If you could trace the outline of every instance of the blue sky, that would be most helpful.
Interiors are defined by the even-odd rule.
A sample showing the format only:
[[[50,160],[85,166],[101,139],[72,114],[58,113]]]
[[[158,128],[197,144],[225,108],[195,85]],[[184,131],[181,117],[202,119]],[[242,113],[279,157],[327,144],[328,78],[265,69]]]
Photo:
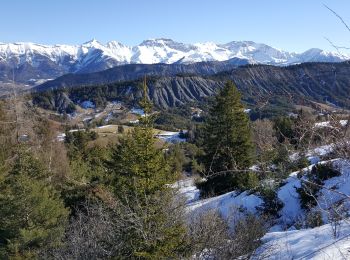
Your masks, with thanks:
[[[224,43],[235,40],[249,40],[265,43],[281,49],[300,52],[312,47],[317,47],[330,50],[334,50],[324,38],[328,38],[338,45],[350,46],[350,34],[341,23],[323,4],[330,6],[350,24],[350,0],[344,0],[175,0],[1,0],[0,31],[0,42],[28,41],[46,44],[64,43],[69,44],[79,44],[94,38],[103,43],[114,40],[130,45],[137,45],[144,39],[164,37],[187,43],[210,41],[218,43]]]

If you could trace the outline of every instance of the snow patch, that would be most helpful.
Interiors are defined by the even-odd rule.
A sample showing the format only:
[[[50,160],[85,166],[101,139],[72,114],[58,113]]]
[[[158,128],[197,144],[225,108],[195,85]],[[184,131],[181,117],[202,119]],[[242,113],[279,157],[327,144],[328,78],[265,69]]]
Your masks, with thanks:
[[[334,238],[332,234],[332,226],[328,224],[311,229],[280,232],[271,232],[266,234],[262,239],[264,243],[256,252],[252,259],[259,259],[263,256],[267,259],[275,260],[286,259],[284,260],[301,259],[350,259],[350,227],[349,220],[343,220],[340,225],[340,231],[337,238]]]

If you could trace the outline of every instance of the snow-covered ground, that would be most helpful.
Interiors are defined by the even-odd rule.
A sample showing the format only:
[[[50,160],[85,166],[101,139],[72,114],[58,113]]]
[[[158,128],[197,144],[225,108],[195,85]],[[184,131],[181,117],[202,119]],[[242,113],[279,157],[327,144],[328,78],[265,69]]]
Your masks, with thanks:
[[[339,170],[341,174],[340,176],[331,178],[325,181],[322,189],[318,193],[318,205],[315,207],[323,212],[322,216],[325,223],[329,223],[328,216],[325,212],[333,205],[343,200],[345,195],[350,196],[350,162],[344,160],[336,159],[334,160],[318,162],[322,164],[331,163],[335,169]],[[301,187],[301,180],[297,176],[298,172],[292,172],[284,184],[278,191],[278,198],[284,203],[284,207],[280,211],[281,216],[274,229],[278,229],[279,224],[281,229],[292,225],[306,214],[301,207],[299,201],[299,196],[295,189]],[[310,171],[315,164],[301,170],[303,172]],[[350,209],[350,199],[347,208]],[[341,196],[338,192],[345,194]]]
[[[321,122],[315,123],[315,127],[321,128],[328,127],[334,127],[332,126],[330,121],[323,121],[325,122]],[[348,122],[348,120],[339,120],[339,124],[342,126],[346,126]]]
[[[264,202],[258,195],[249,193],[247,191],[240,193],[234,191],[218,196],[206,199],[200,199],[199,195],[199,191],[194,184],[192,179],[187,179],[176,183],[175,187],[179,187],[179,193],[183,195],[187,198],[187,207],[190,212],[212,209],[217,209],[224,215],[230,214],[229,213],[230,208],[238,208],[253,213],[257,212],[256,208]],[[280,230],[294,225],[305,213],[300,205],[299,196],[295,188],[301,187],[301,180],[297,176],[298,172],[294,172],[285,180],[285,184],[280,187],[277,192],[278,197],[284,205],[280,212],[280,217],[277,221],[274,230]],[[319,202],[317,206],[325,210],[331,206],[345,198],[341,195],[329,190],[330,189],[346,194],[350,197],[350,162],[336,159],[337,160],[324,161],[319,163],[332,163],[334,167],[340,171],[341,175],[337,177],[334,177],[324,182],[324,188],[320,190],[318,198]],[[314,164],[300,171],[306,172],[311,170]],[[326,215],[323,218],[325,223],[329,222]]]
[[[180,195],[184,196],[185,199],[187,204],[197,201],[200,197],[200,192],[194,184],[194,180],[192,178],[188,178],[188,179],[181,180],[177,182],[173,185],[174,188],[178,188],[178,191]]]
[[[210,210],[218,210],[224,218],[229,219],[235,214],[242,212],[257,213],[257,207],[261,205],[264,202],[261,198],[254,194],[250,194],[246,191],[241,193],[234,192],[230,192],[219,196],[206,199],[202,200],[199,200],[191,202],[187,205],[187,209],[193,214],[200,213]]]
[[[296,191],[296,188],[299,188],[301,184],[300,180],[297,178],[297,174],[296,172],[291,174],[289,178],[286,180],[286,184],[281,187],[278,191],[277,193],[278,197],[284,204],[284,205],[280,212],[281,216],[280,221],[286,224],[290,224],[294,223],[294,222],[301,213],[301,209],[299,201],[299,197]]]
[[[335,169],[339,170],[342,175],[325,180],[323,187],[318,193],[318,204],[314,209],[320,210],[324,225],[314,228],[310,228],[297,230],[297,224],[301,219],[305,219],[306,213],[301,207],[299,197],[296,188],[301,187],[301,180],[298,176],[298,172],[294,172],[286,179],[284,184],[277,191],[278,198],[283,202],[283,206],[279,213],[279,218],[275,219],[275,224],[263,238],[263,245],[257,250],[254,259],[350,259],[350,219],[345,219],[340,222],[336,236],[333,235],[334,225],[329,219],[329,209],[331,205],[336,205],[343,204],[348,214],[350,213],[350,162],[342,159],[334,159],[334,160],[318,162],[322,164],[331,163]],[[193,179],[186,179],[176,183],[180,193],[186,198],[187,205],[186,207],[189,214],[203,213],[213,209],[221,213],[224,218],[231,219],[235,218],[234,214],[242,212],[248,212],[258,214],[257,207],[262,206],[263,200],[256,194],[245,192],[241,193],[231,192],[219,196],[206,199],[200,199],[200,193],[194,184]],[[326,153],[330,147],[327,146],[316,149],[321,154]],[[304,172],[311,170],[314,165],[309,166],[300,171]]]
[[[133,108],[130,110],[130,113],[141,116],[142,117],[146,116],[145,115],[145,113],[143,109]]]
[[[83,118],[83,122],[85,122],[89,121],[93,119],[93,117],[89,117],[91,116]]]
[[[185,142],[186,140],[186,139],[181,137],[181,133],[179,132],[163,131],[159,133],[155,136],[158,138],[165,141],[165,142],[174,143]]]
[[[66,137],[66,134],[64,133],[60,133],[59,135],[58,133],[56,140],[59,142],[64,142]]]
[[[65,133],[59,133],[56,138],[57,141],[61,142],[65,141],[66,135]],[[72,129],[68,131],[71,133],[81,131],[85,131],[85,129],[81,128],[83,129]]]
[[[95,108],[95,104],[91,101],[87,100],[82,102],[81,101],[80,106],[85,109],[91,108]]]
[[[165,142],[174,143],[185,142],[186,140],[185,138],[181,138],[181,134],[180,132],[160,131],[159,132],[156,136],[158,138],[165,141]],[[114,127],[116,132],[117,130],[117,125],[105,125],[97,127],[97,129],[105,129],[109,128],[114,129]],[[59,133],[57,136],[57,140],[60,141],[64,141],[66,136],[65,133]],[[85,131],[85,129],[84,129],[73,129],[68,132]]]
[[[333,234],[334,225],[329,219],[329,213],[328,209],[333,205],[338,205],[342,202],[348,215],[350,212],[350,199],[346,199],[345,195],[350,196],[350,163],[344,160],[336,159],[327,162],[332,163],[334,167],[340,171],[341,176],[335,177],[325,181],[323,187],[319,192],[317,197],[318,203],[315,209],[320,210],[325,225],[319,227],[297,230],[293,224],[294,223],[305,216],[305,211],[301,208],[298,195],[295,188],[301,186],[301,181],[297,177],[297,172],[291,173],[290,177],[286,180],[286,184],[279,189],[278,196],[285,205],[280,212],[281,216],[274,227],[262,239],[264,244],[257,250],[256,255],[253,259],[346,259],[350,259],[350,220],[344,220],[340,222],[339,231],[335,238]],[[302,170],[305,171],[310,170],[313,165]],[[282,231],[282,229],[290,226],[287,231]],[[319,163],[328,163],[325,161]],[[336,192],[344,193],[343,195]]]
[[[114,125],[102,125],[104,126],[99,126],[96,128],[101,129],[108,128]]]
[[[186,208],[190,214],[202,213],[211,210],[217,210],[221,213],[224,218],[230,218],[230,214],[236,213],[237,211],[244,212],[257,213],[257,207],[261,205],[264,202],[261,198],[254,194],[250,194],[246,191],[241,193],[235,192],[231,192],[215,197],[204,199],[200,199],[200,192],[193,183],[193,179],[187,179],[176,183],[175,187],[179,187],[179,193],[185,197],[187,202]]]
[[[334,150],[335,146],[334,144],[328,144],[330,145],[325,145],[317,147],[318,148],[310,149],[305,155],[308,160],[309,160],[310,164],[315,164],[321,161],[321,157],[325,156],[329,154]],[[290,155],[290,159],[293,161],[297,160],[299,158],[300,154],[301,153],[297,152]]]
[[[262,240],[264,243],[256,252],[252,259],[290,260],[295,259],[327,259],[331,260],[344,259],[350,259],[350,220],[347,219],[340,222],[339,232],[336,238],[335,236],[334,238],[332,225],[328,224],[311,229],[298,230],[279,232],[270,232],[265,235]]]

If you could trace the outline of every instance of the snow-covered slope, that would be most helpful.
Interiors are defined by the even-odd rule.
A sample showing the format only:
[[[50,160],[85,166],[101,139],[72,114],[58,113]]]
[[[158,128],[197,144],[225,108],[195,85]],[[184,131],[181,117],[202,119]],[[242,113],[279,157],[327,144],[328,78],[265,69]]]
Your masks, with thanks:
[[[229,215],[231,209],[242,209],[247,212],[256,213],[258,207],[262,205],[263,201],[259,195],[246,191],[241,193],[234,191],[226,193],[222,195],[205,199],[200,199],[199,192],[191,178],[177,182],[174,187],[179,188],[179,193],[185,197],[187,202],[187,209],[191,212],[199,211],[204,212],[210,209],[216,209],[225,216]],[[298,176],[299,172],[305,172],[310,171],[315,164],[311,165],[299,171],[292,172],[281,187],[277,191],[278,197],[283,204],[279,219],[276,219],[274,230],[279,229],[283,229],[294,226],[296,222],[300,221],[305,213],[300,204],[299,196],[295,188],[301,187],[301,180]],[[334,204],[341,202],[344,197],[330,190],[331,189],[346,195],[350,197],[350,163],[348,160],[336,159],[326,161],[320,161],[319,164],[330,164],[342,174],[340,176],[331,178],[325,181],[322,188],[319,192],[317,208],[326,211],[327,208]],[[324,146],[315,150],[315,154],[319,152],[318,150],[324,150],[329,146]],[[327,215],[323,215],[323,220],[326,224],[329,220]],[[346,206],[350,211],[350,201]]]
[[[350,259],[350,228],[349,219],[345,219],[339,223],[340,225],[340,230],[338,235],[336,238],[332,235],[333,229],[331,224],[327,224],[322,226],[311,229],[276,232],[267,233],[262,239],[264,243],[255,253],[252,259],[288,260],[297,259],[327,259],[331,260],[340,259]]]
[[[191,44],[186,44],[167,39],[156,39],[146,40],[134,47],[130,47],[114,41],[103,44],[94,39],[88,42],[76,46],[64,45],[46,45],[31,43],[0,43],[0,60],[21,63],[25,62],[40,63],[40,59],[35,59],[38,55],[48,58],[53,62],[67,66],[73,65],[72,71],[78,71],[93,62],[103,61],[122,64],[131,63],[143,63],[143,64],[185,62],[190,63],[204,61],[222,61],[237,58],[249,60],[252,63],[283,65],[311,61],[324,61],[335,62],[349,59],[348,56],[341,55],[335,52],[328,52],[317,49],[311,49],[301,53],[288,52],[277,49],[267,45],[250,41],[235,41],[225,44],[218,44],[210,42]]]
[[[282,51],[267,45],[248,41],[235,41],[225,44],[218,44],[210,42],[191,44],[186,44],[167,39],[160,38],[147,40],[136,46],[130,47],[114,41],[103,44],[94,39],[80,45],[46,45],[31,43],[0,43],[0,65],[3,67],[2,72],[7,74],[6,69],[17,68],[24,66],[24,68],[38,71],[43,74],[43,78],[55,77],[69,72],[73,73],[80,72],[91,72],[103,70],[117,65],[133,63],[139,64],[168,63],[190,63],[206,61],[223,61],[233,59],[246,60],[250,63],[255,63],[279,65],[285,65],[311,61],[339,62],[350,58],[333,52],[327,52],[317,49],[311,49],[303,53],[298,53]]]
[[[262,205],[263,201],[260,197],[255,194],[251,194],[247,191],[239,193],[234,191],[218,196],[205,199],[200,199],[200,191],[195,187],[193,179],[187,179],[178,182],[172,187],[179,188],[179,194],[183,196],[186,200],[186,208],[190,214],[199,214],[204,213],[211,210],[216,210],[224,217],[228,219],[230,218],[230,215],[235,214],[241,212],[248,213],[257,213],[257,207]]]
[[[350,195],[350,161],[341,159],[334,159],[332,160],[318,162],[321,164],[331,163],[335,169],[339,171],[340,175],[324,181],[323,186],[319,191],[317,196],[318,204],[312,210],[317,210],[321,213],[323,225],[318,227],[312,228],[305,227],[301,225],[302,221],[307,216],[307,212],[300,206],[300,199],[296,189],[301,186],[301,177],[295,172],[291,173],[282,186],[277,191],[278,198],[283,202],[283,206],[269,231],[262,239],[263,244],[256,251],[251,259],[350,259],[350,219],[348,219],[350,211],[350,202],[347,200]],[[176,186],[179,188],[179,193],[187,198],[187,209],[189,214],[204,213],[210,210],[217,210],[225,219],[235,218],[239,212],[249,212],[255,214],[259,214],[257,207],[261,206],[263,202],[262,198],[257,194],[245,192],[240,193],[234,192],[230,192],[219,196],[206,199],[200,199],[198,190],[194,185],[192,180],[188,179],[183,181],[178,182]],[[333,207],[344,210],[343,214],[337,211],[336,213],[345,217],[337,222],[329,218]],[[322,153],[326,153],[326,145],[314,150],[314,155],[318,154],[322,149]],[[301,170],[301,172],[308,172],[314,165],[310,166]]]

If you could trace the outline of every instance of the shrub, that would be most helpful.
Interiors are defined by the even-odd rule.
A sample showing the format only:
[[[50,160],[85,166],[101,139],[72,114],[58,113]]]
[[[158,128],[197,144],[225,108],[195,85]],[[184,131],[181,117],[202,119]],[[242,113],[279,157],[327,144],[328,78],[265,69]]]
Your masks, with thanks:
[[[308,159],[304,156],[300,156],[296,162],[294,163],[296,163],[296,167],[297,169],[301,169],[305,168],[310,165],[310,163]]]
[[[258,186],[259,182],[258,176],[253,172],[237,171],[228,171],[219,174],[213,178],[209,178],[205,181],[200,182],[196,184],[198,189],[201,191],[201,196],[207,197],[213,195],[218,195],[226,193],[233,190],[250,190],[255,188]]]
[[[296,190],[299,195],[300,203],[302,208],[304,209],[308,209],[317,205],[317,200],[316,202],[317,194],[320,188],[316,185],[314,185],[310,183],[302,183],[300,188],[296,188]]]
[[[193,216],[189,225],[188,231],[190,250],[192,253],[193,259],[248,259],[253,254],[254,250],[261,245],[261,238],[266,232],[266,227],[264,219],[257,217],[252,214],[241,216],[234,224],[233,230],[229,231],[229,227],[226,219],[223,219],[219,213],[213,210]]]
[[[252,214],[248,214],[236,222],[230,241],[226,245],[224,249],[220,253],[218,259],[249,259],[254,252],[261,244],[261,239],[265,234],[267,230],[267,227],[265,219]]]
[[[278,197],[277,191],[272,188],[268,187],[267,188],[263,188],[260,190],[260,194],[264,202],[263,203],[258,209],[267,215],[274,216],[278,217],[280,215],[278,213],[282,208],[284,204],[283,203]]]
[[[221,216],[218,212],[213,210],[209,210],[209,211],[191,216],[188,227],[187,238],[189,242],[190,251],[192,252],[194,259],[208,259],[221,253],[222,253],[224,246],[230,238],[228,230],[229,230],[227,223]]]
[[[118,125],[117,131],[119,131],[117,132],[121,134],[124,133],[124,127],[122,125]]]
[[[256,188],[259,184],[259,179],[256,173],[254,172],[244,172],[246,173],[242,173],[238,178],[238,187],[242,190],[250,190]]]
[[[309,228],[313,228],[318,227],[324,224],[322,217],[322,215],[321,211],[317,210],[313,210],[315,211],[310,211],[306,216],[306,226]]]
[[[331,163],[326,164],[317,164],[313,166],[311,170],[304,176],[309,182],[302,182],[301,187],[296,189],[299,195],[302,208],[307,209],[317,205],[317,195],[320,189],[320,186],[324,184],[324,181],[334,177],[340,176],[341,174],[340,172],[332,167]]]
[[[316,181],[321,183],[322,182],[331,178],[336,177],[341,175],[341,174],[338,170],[334,169],[330,163],[326,164],[317,164],[312,168],[311,173],[312,176]]]

